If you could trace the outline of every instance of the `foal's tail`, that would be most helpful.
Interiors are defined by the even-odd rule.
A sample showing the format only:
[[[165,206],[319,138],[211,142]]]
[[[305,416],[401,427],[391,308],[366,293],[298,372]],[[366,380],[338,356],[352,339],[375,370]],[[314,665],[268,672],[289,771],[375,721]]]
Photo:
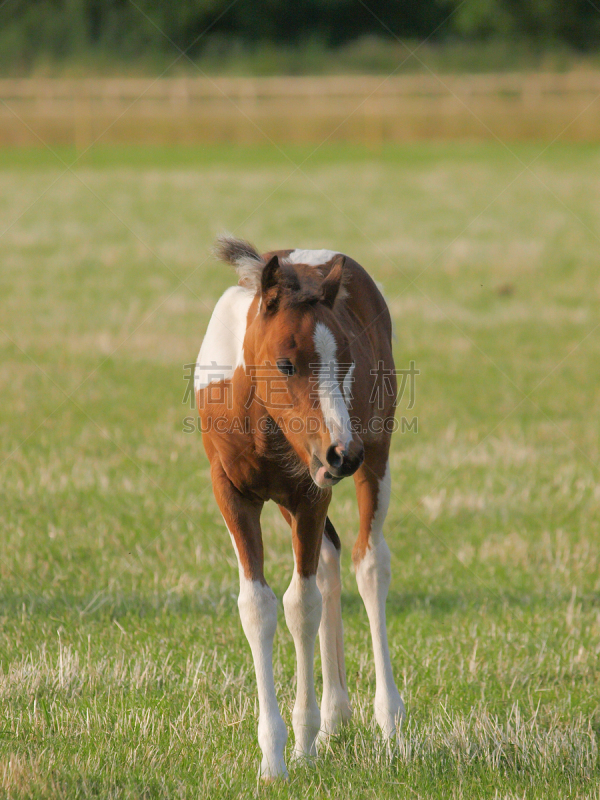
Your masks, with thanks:
[[[235,267],[239,277],[239,283],[250,288],[257,288],[260,283],[260,277],[265,264],[264,260],[253,245],[245,240],[237,238],[227,233],[222,233],[217,238],[212,252],[216,258]]]
[[[263,263],[262,259],[256,248],[249,242],[245,240],[237,238],[227,232],[218,235],[213,248],[213,252],[216,258],[224,262],[235,266],[239,266],[240,261],[247,260],[259,261]]]

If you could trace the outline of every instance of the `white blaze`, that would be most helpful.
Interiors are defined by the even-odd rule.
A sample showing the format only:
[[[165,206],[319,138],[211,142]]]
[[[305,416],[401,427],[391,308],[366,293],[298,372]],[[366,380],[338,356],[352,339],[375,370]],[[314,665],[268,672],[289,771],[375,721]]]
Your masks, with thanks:
[[[338,443],[345,447],[349,442],[352,435],[348,411],[339,384],[338,376],[337,347],[336,341],[330,329],[319,321],[315,327],[313,339],[320,361],[319,371],[318,394],[321,408],[326,426],[331,436],[331,443]]]

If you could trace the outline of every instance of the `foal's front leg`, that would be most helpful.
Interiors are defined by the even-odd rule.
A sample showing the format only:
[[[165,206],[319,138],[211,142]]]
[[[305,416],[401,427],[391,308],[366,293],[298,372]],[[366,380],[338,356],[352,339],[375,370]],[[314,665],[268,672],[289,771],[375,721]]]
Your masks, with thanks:
[[[295,567],[291,583],[283,598],[286,622],[294,640],[297,659],[297,694],[292,716],[295,739],[294,757],[299,758],[316,756],[315,740],[320,728],[320,714],[316,699],[314,683],[314,662],[315,642],[321,618],[322,600],[316,579],[326,508],[321,510],[313,508],[300,509],[292,518],[292,527]]]
[[[260,517],[263,503],[255,503],[244,497],[231,483],[219,465],[213,465],[212,474],[214,493],[227,526],[238,558],[240,585],[238,604],[243,629],[251,649],[255,669],[259,702],[258,740],[263,756],[259,773],[264,780],[287,776],[284,754],[287,737],[287,730],[279,710],[275,689],[272,663],[273,651],[273,641],[277,623],[277,599],[265,580],[263,570],[263,550]]]
[[[387,638],[385,605],[391,578],[391,566],[390,551],[383,534],[383,528],[389,505],[391,489],[389,464],[380,457],[371,459],[367,458],[355,476],[360,520],[360,532],[353,551],[353,557],[358,587],[368,615],[372,637],[376,678],[376,687],[374,708],[376,719],[385,736],[392,737],[401,723],[405,713],[404,705],[394,681]]]

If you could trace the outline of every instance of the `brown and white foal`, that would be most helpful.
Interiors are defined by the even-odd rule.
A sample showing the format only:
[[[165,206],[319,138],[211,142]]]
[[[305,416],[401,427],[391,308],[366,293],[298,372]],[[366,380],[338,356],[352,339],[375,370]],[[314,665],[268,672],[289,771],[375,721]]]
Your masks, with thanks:
[[[405,711],[393,678],[386,632],[385,605],[390,579],[390,552],[382,534],[390,497],[389,445],[395,398],[390,316],[383,297],[366,271],[356,261],[330,250],[279,250],[261,256],[249,243],[223,235],[217,242],[216,256],[237,268],[240,285],[229,288],[215,306],[198,358],[195,373],[195,389],[214,492],[238,558],[240,583],[239,608],[242,625],[253,655],[259,698],[258,740],[262,751],[261,776],[266,779],[287,775],[284,755],[287,733],[276,699],[272,662],[273,642],[277,620],[277,599],[264,578],[264,559],[260,517],[265,500],[275,500],[291,527],[295,566],[291,583],[283,598],[285,618],[294,640],[297,658],[297,693],[292,718],[295,737],[294,757],[309,757],[316,754],[316,739],[334,733],[351,715],[345,672],[340,596],[340,540],[327,515],[333,486],[346,476],[354,475],[361,523],[353,554],[358,587],[370,621],[376,672],[375,716],[385,735],[392,737]],[[313,673],[314,647],[319,632],[323,677],[321,713],[316,702]]]

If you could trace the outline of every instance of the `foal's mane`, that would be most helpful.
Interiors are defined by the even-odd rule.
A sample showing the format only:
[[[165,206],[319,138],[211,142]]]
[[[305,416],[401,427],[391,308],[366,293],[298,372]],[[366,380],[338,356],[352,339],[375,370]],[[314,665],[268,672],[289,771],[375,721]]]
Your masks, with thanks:
[[[239,285],[256,292],[261,290],[261,278],[267,259],[259,254],[255,246],[245,240],[237,238],[226,232],[217,237],[212,253],[217,259],[234,267],[238,275]],[[291,263],[284,255],[279,257],[285,291],[285,302],[286,306],[313,305],[322,300],[321,285],[329,270],[327,264],[312,266]],[[343,285],[338,295],[340,300],[347,296]]]

